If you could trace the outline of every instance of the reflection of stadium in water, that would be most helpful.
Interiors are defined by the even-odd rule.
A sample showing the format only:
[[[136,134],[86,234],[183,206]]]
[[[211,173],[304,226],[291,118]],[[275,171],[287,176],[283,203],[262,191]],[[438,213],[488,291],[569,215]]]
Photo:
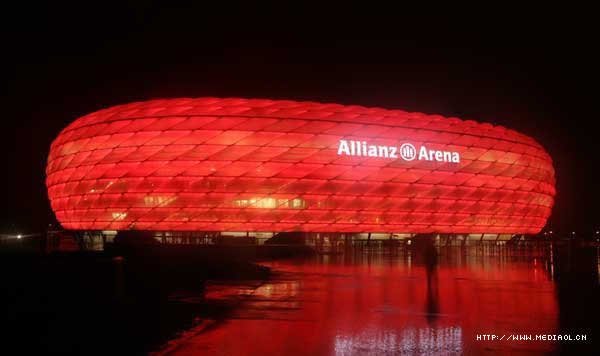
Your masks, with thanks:
[[[271,280],[253,285],[208,285],[206,297],[208,301],[234,301],[236,306],[224,322],[207,320],[183,337],[172,341],[163,351],[186,354],[192,352],[212,352],[224,354],[335,354],[344,355],[360,353],[372,354],[414,352],[433,354],[468,353],[487,351],[552,351],[553,343],[531,342],[527,343],[475,341],[477,334],[530,333],[555,333],[558,329],[558,311],[554,284],[540,259],[533,260],[501,254],[490,256],[474,249],[442,249],[434,268],[437,276],[428,280],[427,257],[421,254],[386,256],[379,254],[361,254],[353,256],[323,256],[309,260],[293,262],[270,262],[276,274]]]
[[[336,336],[334,353],[337,355],[344,355],[355,354],[361,350],[367,350],[372,353],[412,353],[416,352],[429,354],[439,352],[442,345],[445,352],[452,353],[460,353],[463,351],[462,346],[462,331],[460,327],[448,327],[444,328],[423,328],[419,329],[411,328],[407,328],[399,332],[396,330],[383,330],[379,331],[372,329],[368,329],[364,332],[350,337],[343,335]]]

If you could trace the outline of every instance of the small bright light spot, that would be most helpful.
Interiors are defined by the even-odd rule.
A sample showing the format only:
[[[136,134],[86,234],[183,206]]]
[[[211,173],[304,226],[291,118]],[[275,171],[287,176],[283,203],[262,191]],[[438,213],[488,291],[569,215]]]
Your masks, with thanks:
[[[596,231],[596,234],[600,234],[600,231]]]
[[[127,217],[127,213],[125,212],[113,212],[112,214],[112,218],[115,220],[122,220],[126,218]]]
[[[17,239],[21,239],[22,237],[21,233],[20,235],[19,233],[17,236]]]
[[[553,233],[551,229],[549,232],[551,235]]]

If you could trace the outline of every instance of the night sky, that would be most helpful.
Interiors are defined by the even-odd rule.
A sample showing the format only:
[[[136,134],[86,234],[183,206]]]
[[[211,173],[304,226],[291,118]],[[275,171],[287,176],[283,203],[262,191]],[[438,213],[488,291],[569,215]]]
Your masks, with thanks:
[[[550,12],[481,8],[477,16],[465,12],[459,16],[443,11],[418,15],[406,10],[360,9],[347,13],[349,9],[313,7],[230,7],[217,9],[202,3],[196,6],[164,9],[141,0],[109,8],[82,4],[66,6],[24,4],[2,11],[2,71],[0,108],[3,138],[0,142],[3,164],[1,233],[40,231],[55,219],[50,209],[44,183],[46,159],[51,142],[66,125],[82,115],[113,105],[154,98],[211,96],[307,100],[380,107],[453,116],[507,126],[537,139],[554,158],[558,193],[549,226],[558,231],[578,231],[582,237],[600,226],[597,203],[600,198],[596,180],[600,136],[596,127],[599,78],[594,19],[582,12],[559,9]]]

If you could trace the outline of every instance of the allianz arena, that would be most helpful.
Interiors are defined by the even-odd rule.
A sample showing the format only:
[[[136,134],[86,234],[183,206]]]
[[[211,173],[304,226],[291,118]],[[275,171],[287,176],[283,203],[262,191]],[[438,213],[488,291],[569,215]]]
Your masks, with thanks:
[[[64,228],[75,230],[220,231],[273,232],[293,231],[357,233],[536,234],[545,226],[554,202],[555,180],[551,158],[534,139],[504,127],[468,120],[394,110],[305,102],[228,98],[186,98],[145,101],[111,107],[83,116],[66,127],[52,143],[48,159],[46,184],[53,211]]]

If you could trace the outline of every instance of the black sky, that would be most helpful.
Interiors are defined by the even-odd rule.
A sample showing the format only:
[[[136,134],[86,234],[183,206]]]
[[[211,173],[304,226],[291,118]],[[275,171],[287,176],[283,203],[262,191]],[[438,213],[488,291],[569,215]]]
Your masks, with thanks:
[[[598,89],[598,54],[593,13],[584,9],[574,10],[507,9],[490,7],[460,11],[416,14],[406,9],[358,9],[289,6],[237,7],[229,3],[218,9],[202,4],[165,9],[148,2],[122,2],[118,7],[79,5],[23,4],[3,11],[0,27],[2,35],[1,125],[4,138],[0,143],[4,168],[2,187],[3,204],[0,220],[1,232],[40,230],[54,219],[46,196],[44,168],[50,143],[63,127],[81,115],[112,105],[139,100],[168,97],[229,96],[322,101],[400,109],[453,116],[504,125],[530,135],[540,142],[554,159],[558,194],[550,223],[556,230],[589,232],[600,226],[596,201],[600,198],[596,180],[600,136],[595,124]]]

